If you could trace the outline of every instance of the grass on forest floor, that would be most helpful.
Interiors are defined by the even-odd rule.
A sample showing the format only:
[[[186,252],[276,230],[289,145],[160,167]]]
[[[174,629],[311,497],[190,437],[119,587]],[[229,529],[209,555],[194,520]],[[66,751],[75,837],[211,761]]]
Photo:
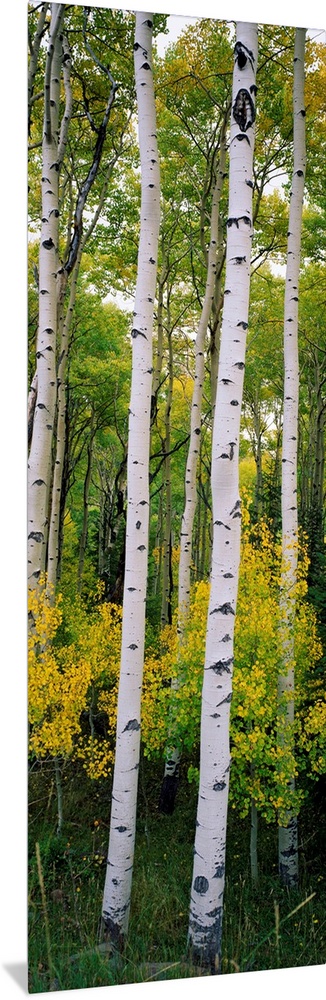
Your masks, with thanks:
[[[107,783],[92,783],[69,765],[64,776],[64,810],[66,818],[61,836],[56,836],[56,804],[51,772],[44,768],[30,774],[29,863],[29,989],[31,993],[152,981],[171,978],[178,979],[203,973],[193,969],[187,960],[186,950],[196,808],[196,791],[183,779],[173,817],[160,815],[157,808],[161,770],[145,762],[141,774],[131,913],[128,941],[123,955],[111,954],[98,947],[101,910],[109,829],[110,790]],[[249,866],[249,822],[240,821],[232,810],[229,817],[227,849],[227,872],[224,907],[222,973],[229,973],[322,964],[326,961],[326,890],[321,855],[325,833],[307,813],[301,817],[300,888],[290,892],[280,886],[277,873],[277,831],[261,823],[258,848],[261,863],[259,883],[252,885]]]

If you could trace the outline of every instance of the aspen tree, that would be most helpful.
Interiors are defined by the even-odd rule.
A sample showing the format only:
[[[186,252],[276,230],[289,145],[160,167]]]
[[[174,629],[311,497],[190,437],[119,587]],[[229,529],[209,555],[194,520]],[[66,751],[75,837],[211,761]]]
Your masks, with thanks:
[[[96,210],[86,232],[83,232],[83,215],[88,196],[97,177],[101,163],[109,118],[115,100],[117,85],[109,69],[100,63],[87,38],[87,20],[89,12],[85,7],[83,21],[83,37],[85,48],[91,56],[94,62],[104,73],[110,84],[109,93],[101,124],[97,129],[97,138],[92,154],[91,165],[83,182],[79,185],[74,214],[74,224],[71,239],[66,246],[66,258],[62,266],[57,268],[59,279],[57,294],[57,343],[58,351],[57,382],[56,447],[54,463],[49,530],[47,565],[47,579],[54,595],[57,579],[59,558],[62,479],[65,448],[66,393],[65,377],[70,346],[70,329],[75,303],[78,278],[82,255],[87,241],[92,234],[100,216],[114,166],[121,152],[123,131],[118,145],[106,169],[104,181]],[[63,64],[62,68],[65,94],[65,110],[62,118],[57,159],[58,173],[61,168],[66,148],[68,131],[73,111],[73,97],[71,79],[71,58],[67,40],[63,37]],[[65,297],[69,279],[71,280],[68,304],[65,312]],[[31,408],[33,405],[33,395],[31,386]]]
[[[294,704],[294,634],[298,549],[297,474],[298,431],[299,371],[298,344],[298,287],[299,283],[302,211],[306,163],[305,134],[304,81],[305,29],[298,28],[295,35],[293,101],[293,172],[290,202],[284,310],[284,396],[282,462],[282,571],[280,604],[281,618],[282,665],[279,682],[280,722],[279,740],[282,744],[286,743],[291,753],[293,740]],[[285,820],[279,828],[279,870],[282,881],[289,886],[295,886],[298,881],[298,841],[297,818],[290,809]],[[293,773],[288,780],[289,791],[294,792],[295,780]]]
[[[56,448],[54,464],[49,532],[47,566],[47,581],[55,592],[57,581],[60,550],[60,523],[62,484],[66,439],[66,374],[70,345],[70,337],[71,323],[75,305],[78,279],[82,255],[87,241],[92,234],[100,215],[107,192],[108,182],[111,176],[113,164],[110,162],[106,175],[98,205],[90,225],[80,241],[76,261],[72,271],[72,276],[68,304],[59,332],[60,338],[60,350],[57,369],[57,413],[56,436]],[[29,394],[32,395],[32,386]]]
[[[52,443],[56,404],[56,346],[57,324],[57,280],[59,201],[59,176],[58,159],[60,80],[62,52],[62,41],[60,34],[64,13],[64,5],[52,4],[44,84],[44,117],[42,151],[42,217],[39,262],[39,328],[37,346],[37,398],[35,407],[32,438],[28,463],[28,579],[30,586],[35,586],[45,567],[48,507],[52,466]]]
[[[236,31],[230,137],[229,202],[227,229],[226,273],[212,453],[213,542],[210,599],[208,612],[202,700],[200,758],[200,775],[189,922],[189,945],[194,960],[216,972],[221,971],[222,927],[229,775],[230,765],[229,728],[234,642],[234,634],[240,554],[240,534],[241,516],[239,492],[239,438],[249,300],[252,221],[253,160],[257,50],[257,25],[238,21]]]
[[[205,294],[195,342],[195,370],[194,385],[191,408],[190,437],[185,476],[185,502],[181,525],[178,595],[178,643],[181,650],[189,609],[193,527],[197,501],[196,479],[201,437],[202,404],[205,363],[205,343],[209,319],[214,301],[217,263],[217,252],[219,241],[219,211],[222,188],[225,175],[225,161],[226,155],[225,140],[226,120],[221,128],[220,144],[220,157],[216,170],[212,198],[210,226],[210,239],[208,255]],[[172,813],[175,799],[180,758],[179,748],[172,745],[167,753],[163,782],[160,797],[160,808],[162,812]],[[173,690],[178,690],[180,681],[176,678],[172,684]]]
[[[140,738],[140,717],[145,629],[145,609],[148,559],[149,503],[149,459],[152,376],[152,333],[160,217],[160,183],[152,61],[152,36],[153,14],[136,12],[134,55],[141,172],[141,223],[132,335],[132,379],[129,418],[127,482],[126,560],[123,605],[122,645],[117,714],[116,747],[107,869],[102,912],[104,934],[123,947],[128,931],[135,837]]]

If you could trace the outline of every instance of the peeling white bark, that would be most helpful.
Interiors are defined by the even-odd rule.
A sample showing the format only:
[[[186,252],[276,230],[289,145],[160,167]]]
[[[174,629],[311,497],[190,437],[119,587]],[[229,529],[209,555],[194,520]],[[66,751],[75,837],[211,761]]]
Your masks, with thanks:
[[[290,202],[284,313],[284,400],[282,462],[282,570],[280,606],[281,612],[282,670],[279,680],[279,692],[280,704],[286,694],[285,714],[280,717],[280,741],[291,745],[294,716],[294,633],[298,548],[297,477],[299,378],[298,337],[298,306],[302,215],[306,162],[304,84],[305,29],[298,27],[295,37],[293,101],[293,133],[294,155],[292,184]],[[279,871],[283,882],[291,887],[298,883],[298,842],[297,819],[289,810],[286,824],[279,828]],[[294,774],[289,781],[289,790],[293,791],[295,787]]]
[[[248,319],[252,230],[252,188],[257,50],[257,25],[238,22],[236,35],[230,142],[229,207],[227,238],[226,275],[212,453],[213,542],[210,601],[208,614],[202,698],[200,776],[189,926],[189,941],[193,958],[214,972],[220,971],[227,815],[230,760],[229,739],[229,718],[232,689],[233,648],[240,552],[240,527],[241,521],[238,468],[240,421]]]
[[[141,222],[137,277],[132,336],[133,359],[128,441],[126,559],[123,608],[122,647],[118,702],[116,747],[107,873],[104,890],[102,915],[105,935],[122,945],[128,930],[135,836],[140,737],[140,710],[144,649],[146,584],[147,580],[149,509],[149,458],[152,375],[152,335],[160,214],[160,184],[152,62],[152,13],[137,13],[134,51],[141,169]]]

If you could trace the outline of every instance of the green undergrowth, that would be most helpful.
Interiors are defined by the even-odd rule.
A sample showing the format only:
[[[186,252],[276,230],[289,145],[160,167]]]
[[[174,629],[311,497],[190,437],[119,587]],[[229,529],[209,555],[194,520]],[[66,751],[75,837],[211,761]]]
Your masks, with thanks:
[[[109,829],[110,787],[108,782],[92,783],[80,770],[68,763],[63,775],[64,822],[61,834],[57,835],[55,781],[50,764],[31,771],[29,783],[29,989],[30,993],[183,978],[202,973],[190,966],[186,953],[189,903],[196,810],[196,791],[182,775],[174,816],[161,815],[157,807],[162,769],[144,760],[140,770],[138,818],[129,937],[123,956],[106,952],[99,944],[100,919]],[[300,888],[290,892],[280,886],[277,873],[277,830],[260,823],[258,849],[260,868],[258,885],[251,884],[249,859],[249,825],[232,810],[229,817],[227,848],[227,871],[224,914],[222,972],[228,974],[246,971],[324,964],[326,960],[326,879],[322,854],[326,830],[317,788],[314,801],[300,818]]]

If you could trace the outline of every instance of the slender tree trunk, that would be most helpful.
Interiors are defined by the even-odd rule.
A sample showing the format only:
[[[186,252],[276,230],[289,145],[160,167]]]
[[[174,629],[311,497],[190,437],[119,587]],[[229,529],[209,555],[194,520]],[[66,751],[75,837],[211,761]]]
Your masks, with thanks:
[[[310,536],[309,541],[310,569],[308,573],[312,579],[318,567],[318,557],[324,553],[324,481],[325,459],[325,439],[326,403],[323,397],[323,387],[326,378],[321,374],[317,348],[314,348],[313,352],[315,403],[311,416],[314,426],[311,479],[311,500],[308,532]]]
[[[297,487],[297,447],[298,425],[299,373],[298,344],[298,292],[300,265],[301,229],[305,171],[304,55],[305,51],[305,29],[296,29],[295,39],[293,104],[294,112],[294,161],[290,204],[284,315],[284,402],[282,468],[282,570],[280,603],[281,623],[282,666],[279,681],[279,741],[284,750],[293,753],[294,695],[294,639],[298,546]],[[279,827],[279,870],[282,881],[289,886],[295,886],[298,881],[298,841],[297,818],[292,809],[288,809],[285,822]],[[289,792],[294,793],[295,781],[293,772],[288,781]]]
[[[156,550],[157,548],[158,554],[154,573],[153,588],[153,592],[155,596],[159,590],[161,578],[162,560],[163,534],[163,508],[162,489],[160,490],[159,499],[158,518],[155,545]]]
[[[210,371],[211,393],[211,418],[213,422],[216,397],[220,340],[223,301],[222,286],[222,277],[225,254],[222,219],[219,211],[217,230],[216,259],[215,284],[213,301],[212,306],[212,317],[210,331]],[[230,108],[225,118],[222,127],[220,141],[219,174],[222,183],[225,175],[226,165],[226,130],[228,117]]]
[[[162,589],[161,625],[171,624],[172,620],[171,570],[172,510],[171,473],[171,411],[173,392],[173,359],[172,342],[171,321],[169,303],[170,292],[168,288],[167,321],[168,349],[168,386],[165,409],[165,437],[163,446],[165,453],[164,467],[165,489],[165,514],[164,519],[162,564],[163,568]]]
[[[62,791],[61,770],[59,761],[58,757],[54,757],[55,775],[57,797],[57,816],[58,820],[57,825],[57,834],[58,836],[62,833],[63,819],[63,798]]]
[[[239,441],[247,326],[248,322],[252,228],[252,189],[257,49],[257,25],[238,22],[234,55],[233,90],[230,141],[229,211],[227,238],[226,275],[212,453],[213,541],[211,584],[207,626],[202,702],[200,760],[200,776],[189,923],[189,943],[193,959],[215,973],[221,971],[222,927],[229,773],[230,767],[229,728],[234,641],[234,634],[240,553]]]
[[[82,528],[79,547],[79,555],[77,581],[78,593],[81,591],[87,540],[88,527],[89,493],[91,480],[91,476],[93,452],[93,446],[96,429],[94,410],[92,408],[90,424],[90,433],[87,451],[87,464],[83,495],[83,517]]]
[[[75,303],[77,282],[79,267],[76,267],[70,291],[69,303],[64,323],[62,328],[57,378],[57,410],[56,447],[53,477],[51,511],[50,519],[47,566],[47,579],[54,591],[57,581],[59,557],[61,499],[63,471],[65,451],[66,409],[66,372],[68,359],[70,338],[70,326]]]
[[[263,483],[262,460],[262,436],[263,432],[261,418],[259,402],[256,394],[252,402],[253,425],[255,438],[253,451],[256,468],[256,475],[254,501],[254,516],[257,521],[262,516],[263,504]]]
[[[164,242],[162,240],[162,254],[163,260],[162,267],[158,282],[157,322],[157,337],[155,355],[155,361],[153,371],[151,411],[151,421],[154,422],[157,414],[157,399],[160,386],[163,358],[163,319],[164,297],[164,286],[166,281],[167,275],[165,260]]]
[[[98,205],[91,222],[85,234],[81,234],[75,262],[73,266],[68,304],[64,317],[59,325],[60,346],[57,375],[57,409],[56,450],[54,464],[48,548],[47,569],[48,581],[55,590],[59,572],[60,550],[62,540],[60,528],[64,511],[62,488],[66,441],[66,373],[70,347],[70,338],[71,324],[75,306],[78,279],[82,255],[86,244],[96,227],[106,196],[108,184],[112,174],[113,164],[109,163]],[[61,293],[61,306],[63,311],[63,298],[68,276],[65,271],[62,278]],[[63,141],[65,133],[62,128],[60,147],[63,155]],[[64,119],[66,129],[69,115],[67,107]],[[93,178],[95,180],[100,163],[99,159]],[[66,58],[65,75],[69,71]],[[66,89],[69,95],[68,84],[66,80]]]
[[[39,329],[37,347],[37,399],[35,407],[32,438],[28,464],[28,580],[30,586],[35,586],[41,573],[45,571],[45,548],[47,537],[48,508],[52,470],[52,442],[56,403],[56,344],[57,322],[57,268],[59,200],[58,141],[60,82],[62,43],[60,31],[64,13],[64,5],[52,4],[50,34],[46,60],[44,91],[44,122],[42,156],[42,218],[39,261]]]
[[[225,175],[225,148],[224,141],[225,122],[221,137],[221,158],[217,172],[213,190],[210,226],[210,241],[207,262],[207,276],[204,300],[196,337],[195,352],[195,374],[191,410],[190,438],[185,477],[185,504],[181,523],[178,598],[178,649],[181,656],[187,619],[189,613],[193,528],[197,502],[196,479],[201,440],[201,424],[205,361],[205,345],[209,318],[214,300],[216,273],[216,258],[218,242],[219,208],[223,182]],[[175,798],[177,792],[180,758],[180,748],[175,740],[175,733],[170,732],[171,743],[167,751],[164,775],[160,794],[159,805],[160,811],[169,814],[173,813]],[[172,681],[172,690],[177,691],[180,686],[180,677]]]
[[[132,337],[133,355],[128,444],[126,562],[123,609],[122,644],[117,716],[116,746],[107,870],[104,891],[102,914],[104,935],[122,947],[127,935],[129,919],[135,836],[138,777],[140,749],[140,718],[145,629],[145,605],[148,566],[150,421],[152,380],[152,336],[160,215],[160,184],[152,62],[152,13],[137,13],[134,51],[141,171],[141,224]]]

